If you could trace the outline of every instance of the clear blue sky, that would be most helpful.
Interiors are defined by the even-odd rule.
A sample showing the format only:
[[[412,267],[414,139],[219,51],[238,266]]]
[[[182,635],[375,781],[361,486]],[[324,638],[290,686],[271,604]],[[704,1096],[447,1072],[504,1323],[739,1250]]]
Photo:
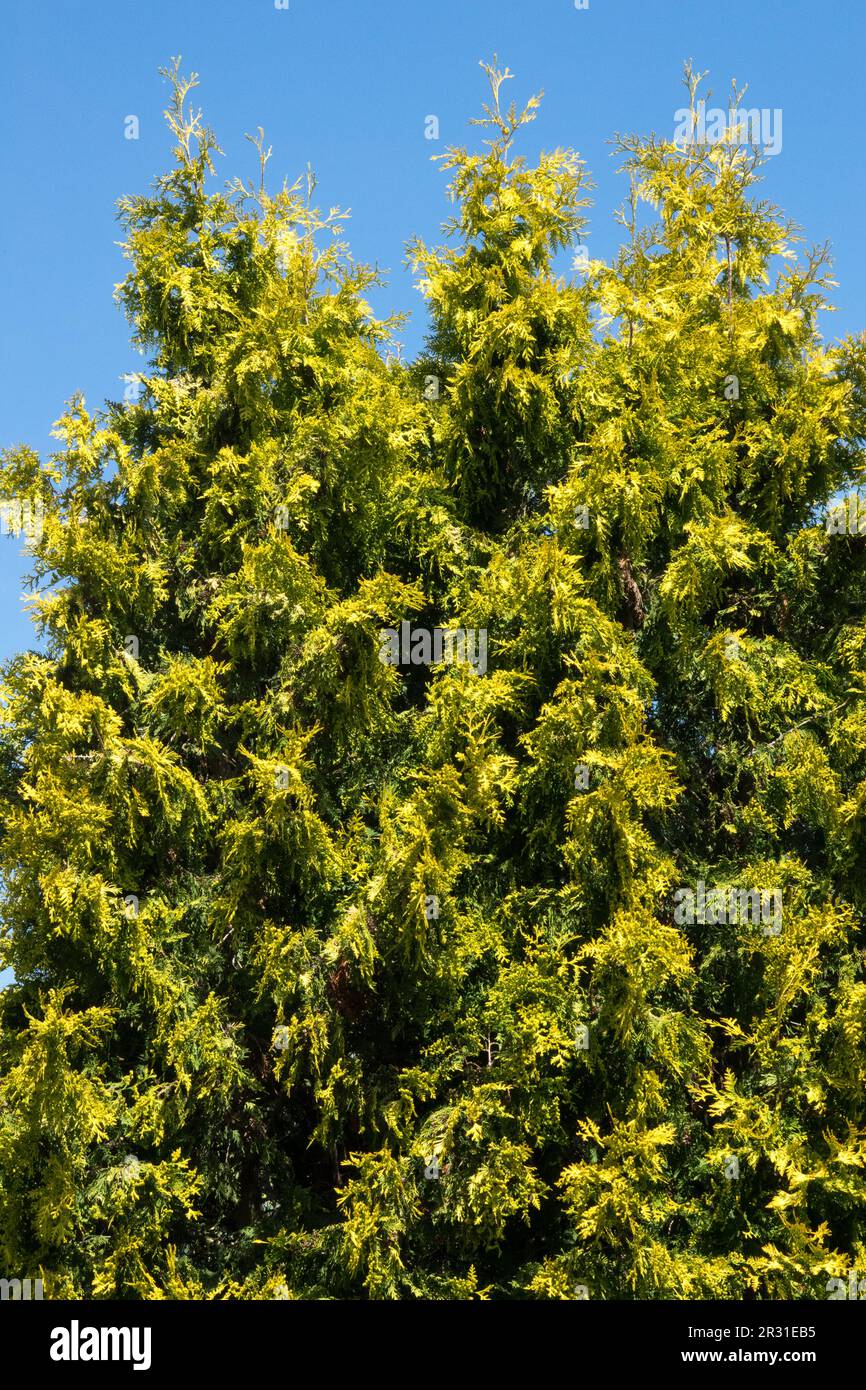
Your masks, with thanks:
[[[166,90],[156,71],[176,53],[202,77],[198,97],[225,150],[224,176],[253,174],[255,154],[243,135],[261,125],[274,149],[270,178],[295,177],[310,162],[318,174],[320,203],[352,209],[349,235],[355,255],[388,271],[389,285],[373,299],[376,308],[414,311],[403,340],[410,354],[424,337],[423,309],[403,263],[405,241],[416,232],[431,241],[446,213],[445,177],[429,157],[450,143],[480,138],[467,124],[485,95],[479,60],[497,54],[517,76],[509,86],[518,100],[543,87],[547,96],[531,136],[536,146],[573,145],[587,161],[597,184],[588,239],[593,256],[609,256],[618,242],[612,213],[624,193],[607,142],[616,130],[672,133],[684,59],[710,71],[715,99],[725,105],[732,76],[750,85],[748,104],[783,110],[783,151],[769,162],[765,192],[803,225],[808,240],[833,242],[840,312],[824,325],[829,337],[866,327],[863,89],[866,13],[863,0],[724,0],[591,0],[587,11],[568,0],[294,0],[278,11],[272,0],[50,0],[3,0],[4,71],[0,163],[6,198],[0,237],[3,308],[0,378],[0,445],[24,441],[43,451],[50,446],[49,429],[73,390],[82,389],[91,407],[123,392],[119,378],[141,362],[128,346],[127,327],[111,296],[125,265],[116,246],[115,200],[124,193],[144,190],[169,161],[169,139],[161,116]],[[23,561],[17,540],[0,536],[0,660],[34,640],[21,608]],[[424,139],[425,116],[440,120],[439,144]],[[124,117],[140,119],[140,140],[124,139]]]

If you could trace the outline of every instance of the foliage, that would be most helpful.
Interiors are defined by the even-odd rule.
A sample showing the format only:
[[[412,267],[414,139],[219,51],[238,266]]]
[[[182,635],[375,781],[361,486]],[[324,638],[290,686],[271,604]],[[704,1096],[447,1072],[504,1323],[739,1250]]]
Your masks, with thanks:
[[[266,192],[268,151],[259,134],[260,183],[211,191],[216,146],[176,65],[169,71],[175,164],[149,195],[122,200],[129,273],[117,292],[147,359],[139,396],[91,414],[76,396],[56,428],[60,449],[44,462],[25,446],[5,454],[0,491],[43,505],[32,606],[47,647],[6,664],[1,722],[3,958],[16,977],[0,996],[0,1250],[5,1271],[43,1274],[49,1296],[146,1298],[575,1298],[825,1297],[826,1280],[865,1265],[866,1137],[866,539],[825,529],[824,512],[862,476],[865,340],[825,346],[816,323],[829,282],[826,251],[796,255],[797,233],[755,190],[761,159],[733,143],[681,148],[661,138],[619,140],[628,187],[621,254],[571,282],[560,267],[582,231],[588,178],[574,153],[516,154],[538,103],[504,109],[495,65],[482,152],[448,152],[454,215],[446,248],[411,247],[432,322],[425,353],[406,365],[364,298],[376,275],[350,258],[339,212],[317,213],[312,180]],[[489,665],[390,666],[380,659],[380,630],[404,623],[488,632]],[[701,883],[781,894],[782,931],[755,920],[678,923],[674,894]]]

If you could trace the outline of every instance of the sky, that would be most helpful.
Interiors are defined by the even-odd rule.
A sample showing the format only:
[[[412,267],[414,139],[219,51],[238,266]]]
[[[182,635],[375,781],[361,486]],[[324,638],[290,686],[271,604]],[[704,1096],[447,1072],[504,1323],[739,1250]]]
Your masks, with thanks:
[[[732,0],[590,0],[585,9],[563,0],[287,0],[156,0],[136,4],[115,0],[3,0],[4,67],[0,168],[8,199],[0,228],[0,447],[24,442],[44,453],[53,447],[50,430],[73,391],[82,391],[91,409],[123,394],[122,376],[141,365],[112,292],[124,272],[114,205],[122,194],[144,191],[170,161],[170,142],[162,116],[167,90],[158,70],[176,54],[201,77],[197,98],[225,153],[219,177],[254,176],[256,155],[243,136],[262,126],[274,152],[268,171],[272,187],[314,167],[320,205],[351,209],[348,237],[356,258],[379,265],[388,283],[370,297],[376,312],[410,311],[402,336],[407,356],[419,348],[425,331],[423,303],[404,264],[406,242],[415,234],[435,243],[447,212],[446,175],[430,156],[483,135],[468,124],[487,95],[479,61],[497,56],[516,76],[506,88],[519,103],[543,88],[545,99],[524,151],[570,145],[586,160],[596,185],[587,240],[592,257],[612,256],[620,239],[613,215],[626,190],[609,142],[617,131],[673,135],[684,60],[710,73],[711,104],[726,105],[732,77],[749,85],[747,105],[782,111],[782,148],[768,163],[763,193],[802,225],[808,242],[831,242],[835,257],[838,313],[827,318],[823,331],[831,338],[866,327],[864,164],[861,99],[866,10],[863,0]],[[0,661],[36,642],[22,605],[28,562],[16,537],[0,535]],[[426,139],[432,115],[439,121],[439,141]],[[138,139],[126,139],[130,115],[138,119]]]

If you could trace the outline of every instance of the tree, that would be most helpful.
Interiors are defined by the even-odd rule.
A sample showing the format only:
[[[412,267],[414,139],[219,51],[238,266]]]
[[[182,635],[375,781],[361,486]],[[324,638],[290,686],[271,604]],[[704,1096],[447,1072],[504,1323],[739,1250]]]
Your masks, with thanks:
[[[863,538],[831,512],[861,477],[865,341],[824,346],[816,323],[829,282],[826,250],[795,259],[796,231],[753,192],[762,159],[731,130],[710,146],[626,137],[619,144],[628,181],[623,252],[571,284],[555,268],[582,232],[587,176],[574,153],[559,150],[531,165],[515,149],[538,105],[504,109],[494,62],[483,152],[448,152],[454,215],[446,248],[411,247],[432,318],[427,349],[407,366],[363,298],[375,275],[350,259],[339,214],[315,211],[313,178],[269,194],[263,133],[258,183],[211,191],[216,141],[188,101],[196,80],[169,69],[175,165],[149,195],[121,202],[130,270],[118,293],[148,360],[139,396],[91,415],[77,396],[58,426],[61,449],[44,463],[25,447],[3,457],[2,493],[41,506],[33,607],[48,646],[7,663],[2,737],[4,956],[16,979],[0,996],[0,1247],[5,1268],[43,1276],[49,1297],[826,1298],[827,1280],[863,1267],[866,656]]]

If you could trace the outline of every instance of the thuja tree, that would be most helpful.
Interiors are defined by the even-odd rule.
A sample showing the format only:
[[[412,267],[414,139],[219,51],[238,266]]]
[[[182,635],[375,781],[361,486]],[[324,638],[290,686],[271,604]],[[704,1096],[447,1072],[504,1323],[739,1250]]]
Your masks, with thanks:
[[[537,105],[504,108],[495,66],[481,152],[449,151],[453,215],[445,248],[411,247],[432,320],[426,351],[407,366],[363,297],[375,278],[344,247],[339,214],[314,211],[312,181],[270,193],[262,138],[258,181],[213,192],[215,140],[188,103],[192,83],[171,70],[175,166],[150,195],[121,203],[131,270],[118,292],[148,361],[138,396],[91,415],[77,398],[57,427],[61,448],[44,463],[25,447],[4,456],[2,492],[42,510],[32,545],[43,648],[7,663],[3,726],[3,959],[15,976],[0,997],[0,1251],[8,1272],[43,1276],[48,1294],[91,1297],[816,1298],[866,1264],[864,1245],[866,606],[864,540],[831,506],[860,479],[866,359],[862,340],[826,348],[816,326],[829,280],[825,252],[796,255],[796,231],[755,194],[761,159],[732,128],[714,145],[623,138],[624,249],[572,283],[561,268],[581,236],[589,180],[568,150],[527,162],[518,146]],[[485,660],[432,662],[422,639],[436,629],[486,639]]]

